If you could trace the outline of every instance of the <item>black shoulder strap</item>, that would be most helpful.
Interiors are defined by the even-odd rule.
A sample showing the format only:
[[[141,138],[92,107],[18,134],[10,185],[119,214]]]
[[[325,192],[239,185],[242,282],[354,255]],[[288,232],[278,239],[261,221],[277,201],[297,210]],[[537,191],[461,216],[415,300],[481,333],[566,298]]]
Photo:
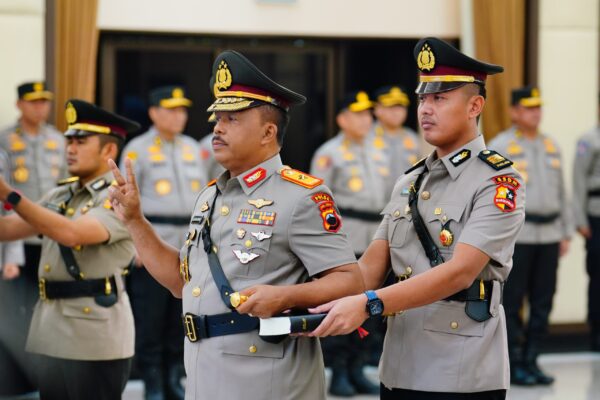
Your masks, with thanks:
[[[423,158],[414,164],[414,165],[404,172],[406,174],[407,174],[424,165],[427,158],[428,157],[425,157]]]
[[[510,166],[514,163],[503,156],[493,150],[487,149],[482,151],[478,154],[478,158],[485,162],[489,166],[498,171]]]
[[[217,255],[214,250],[213,244],[210,235],[210,226],[212,214],[214,210],[217,198],[219,194],[219,189],[215,187],[216,191],[211,206],[210,211],[201,233],[205,252],[207,253],[207,255],[210,271],[214,281],[218,289],[222,300],[229,309],[236,309],[231,305],[230,296],[234,292],[223,270]]]
[[[409,194],[409,204],[412,216],[412,219],[414,227],[420,242],[429,260],[432,267],[442,264],[444,260],[437,246],[433,240],[418,210],[418,193],[424,177],[428,170],[426,167],[418,176],[416,182],[410,187]]]

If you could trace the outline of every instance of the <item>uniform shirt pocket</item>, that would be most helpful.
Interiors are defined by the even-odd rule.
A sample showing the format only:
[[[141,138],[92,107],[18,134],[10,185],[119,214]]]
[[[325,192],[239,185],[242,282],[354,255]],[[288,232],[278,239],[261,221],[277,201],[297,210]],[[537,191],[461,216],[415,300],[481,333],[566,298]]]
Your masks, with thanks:
[[[62,314],[67,317],[74,318],[92,320],[108,320],[110,316],[111,312],[110,308],[107,308],[99,306],[94,302],[93,298],[89,297],[81,300],[76,303],[69,301],[62,301]]]
[[[230,273],[234,276],[244,278],[256,278],[263,275],[266,267],[269,249],[273,232],[272,228],[261,226],[250,225],[239,229],[233,233],[230,244],[231,250],[238,262]]]
[[[240,356],[253,357],[274,358],[281,359],[284,355],[284,346],[291,339],[286,339],[279,343],[271,343],[264,341],[259,337],[257,332],[252,332],[245,334],[229,335],[223,336],[222,351],[225,354]]]
[[[482,337],[484,330],[484,324],[473,320],[465,314],[465,302],[438,302],[427,306],[425,312],[423,329],[427,331],[470,337]]]
[[[412,215],[408,203],[408,199],[403,199],[392,207],[388,206],[383,212],[390,215],[389,232],[388,231],[389,245],[391,247],[403,247],[407,240],[408,232],[412,226]]]
[[[464,223],[461,223],[466,204],[442,204],[428,211],[428,215],[423,217],[427,224],[433,240],[442,253],[451,253],[459,239]]]

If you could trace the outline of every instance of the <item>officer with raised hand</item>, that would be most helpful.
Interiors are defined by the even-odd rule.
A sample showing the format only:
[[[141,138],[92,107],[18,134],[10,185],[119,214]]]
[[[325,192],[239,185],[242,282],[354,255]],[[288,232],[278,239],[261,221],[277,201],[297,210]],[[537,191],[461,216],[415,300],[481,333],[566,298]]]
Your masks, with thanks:
[[[290,107],[304,103],[305,98],[273,81],[241,54],[234,51],[225,51],[215,59],[210,87],[216,98],[207,111],[216,113],[213,143],[215,157],[227,170],[201,192],[196,202],[184,246],[179,250],[162,241],[141,213],[138,189],[130,162],[126,160],[127,179],[113,166],[118,185],[110,188],[112,205],[133,236],[137,251],[148,271],[177,297],[183,297],[183,322],[186,330],[185,361],[187,376],[186,399],[325,399],[325,379],[319,341],[306,337],[262,337],[258,335],[259,317],[267,318],[290,309],[302,309],[349,294],[361,292],[363,285],[354,255],[343,232],[342,222],[330,191],[320,179],[283,165],[279,155],[284,138]]]

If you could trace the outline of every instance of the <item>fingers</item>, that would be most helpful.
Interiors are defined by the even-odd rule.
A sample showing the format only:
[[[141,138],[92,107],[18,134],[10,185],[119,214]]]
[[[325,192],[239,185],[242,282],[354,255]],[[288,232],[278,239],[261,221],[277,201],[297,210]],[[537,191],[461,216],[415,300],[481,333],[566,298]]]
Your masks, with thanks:
[[[333,307],[337,302],[337,300],[334,300],[327,303],[321,305],[317,307],[308,309],[309,312],[314,314],[321,313],[325,313],[332,309]]]
[[[335,318],[334,314],[328,314],[318,327],[313,332],[308,335],[310,336],[321,337],[328,336],[334,320]]]
[[[115,162],[111,159],[109,159],[108,162],[110,168],[116,181],[119,186],[122,186],[126,184],[126,182],[119,169]]]
[[[126,157],[125,164],[126,172],[127,176],[127,180],[136,190],[137,192],[137,183],[136,178],[134,173],[131,159],[127,158]]]

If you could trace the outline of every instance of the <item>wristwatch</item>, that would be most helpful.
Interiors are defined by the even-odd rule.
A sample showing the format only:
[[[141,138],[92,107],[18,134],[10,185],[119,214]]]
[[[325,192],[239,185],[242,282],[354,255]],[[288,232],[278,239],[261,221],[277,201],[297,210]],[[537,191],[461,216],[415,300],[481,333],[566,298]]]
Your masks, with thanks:
[[[369,290],[364,292],[367,297],[366,310],[370,317],[378,316],[382,316],[384,309],[384,305],[382,301],[376,294],[373,290]]]
[[[13,191],[8,194],[6,199],[5,202],[4,207],[6,210],[10,210],[15,207],[17,206],[21,199],[21,195],[17,191]]]

